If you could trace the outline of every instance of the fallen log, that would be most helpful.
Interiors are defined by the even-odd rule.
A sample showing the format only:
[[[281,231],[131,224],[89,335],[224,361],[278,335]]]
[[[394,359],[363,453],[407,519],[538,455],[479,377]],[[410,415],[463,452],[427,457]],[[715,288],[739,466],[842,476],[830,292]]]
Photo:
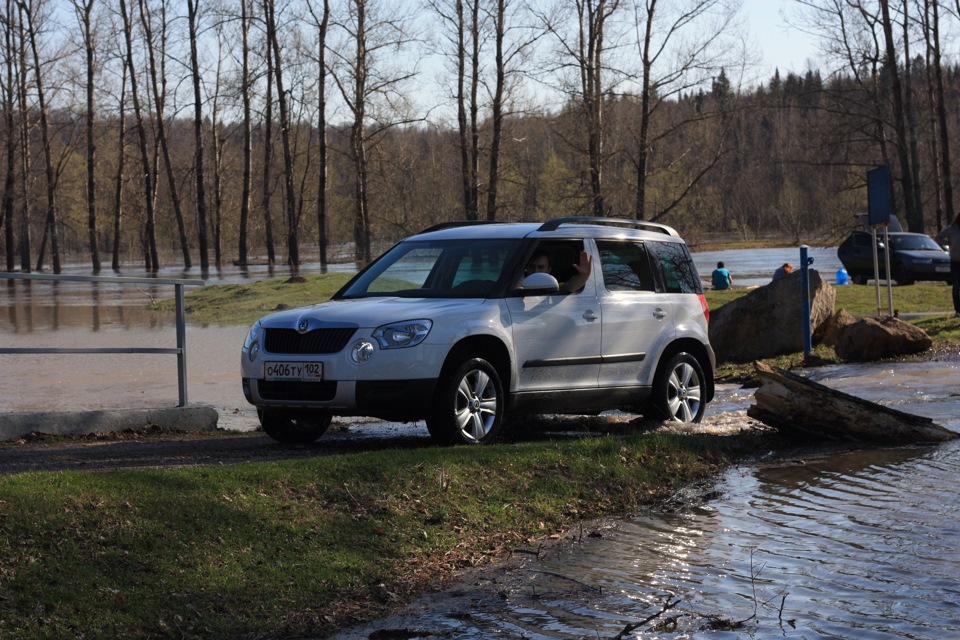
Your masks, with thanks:
[[[935,423],[931,419],[902,412],[835,390],[791,372],[756,362],[754,365],[762,385],[755,392],[755,404],[748,408],[747,415],[788,435],[891,444],[942,442],[958,438],[960,434],[949,430]]]

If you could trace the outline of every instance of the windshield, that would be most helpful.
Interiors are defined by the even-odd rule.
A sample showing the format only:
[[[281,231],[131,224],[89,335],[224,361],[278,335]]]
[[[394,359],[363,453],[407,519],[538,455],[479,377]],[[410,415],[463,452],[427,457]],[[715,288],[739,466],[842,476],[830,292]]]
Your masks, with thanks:
[[[441,298],[446,297],[487,297],[493,290],[508,264],[512,264],[522,244],[520,239],[492,240],[455,240],[409,241],[398,244],[375,262],[339,296],[346,298],[384,296]]]
[[[893,248],[901,250],[912,251],[935,251],[942,252],[943,250],[933,239],[925,235],[916,235],[890,236],[890,242]]]

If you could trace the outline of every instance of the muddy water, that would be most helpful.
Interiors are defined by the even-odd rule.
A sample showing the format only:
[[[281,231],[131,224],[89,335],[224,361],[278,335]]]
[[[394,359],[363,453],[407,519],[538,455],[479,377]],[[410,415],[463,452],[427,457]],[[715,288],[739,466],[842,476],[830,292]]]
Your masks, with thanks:
[[[682,495],[671,512],[645,513],[613,524],[529,562],[495,598],[485,598],[471,589],[439,594],[417,603],[411,614],[345,632],[337,638],[365,638],[377,628],[416,630],[464,639],[497,637],[538,639],[611,638],[673,604],[655,620],[621,636],[625,638],[957,638],[960,621],[960,503],[956,482],[960,469],[960,443],[931,448],[873,449],[829,455],[798,456],[786,466],[751,465],[730,470],[701,502]],[[174,405],[177,397],[175,357],[110,355],[0,356],[0,412]],[[75,285],[45,292],[20,284],[0,287],[0,343],[7,346],[174,346],[174,328],[170,319],[142,311],[145,298],[167,294],[147,289],[118,294]],[[960,353],[935,362],[888,365],[846,365],[812,370],[807,374],[828,386],[928,417],[960,433]],[[255,428],[256,419],[240,393],[238,358],[246,327],[187,327],[189,400],[217,407],[227,428]],[[729,425],[748,422],[744,412],[753,399],[750,390],[724,385],[706,419]]]

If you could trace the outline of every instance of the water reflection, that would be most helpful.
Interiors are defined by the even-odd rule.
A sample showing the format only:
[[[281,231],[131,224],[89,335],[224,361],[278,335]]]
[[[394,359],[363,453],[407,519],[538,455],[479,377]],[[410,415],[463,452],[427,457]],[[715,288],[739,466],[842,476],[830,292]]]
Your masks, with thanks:
[[[601,530],[602,537],[583,537],[580,543],[527,563],[521,571],[523,586],[490,599],[478,598],[467,590],[424,598],[406,615],[384,620],[334,636],[338,640],[367,637],[373,630],[387,628],[428,629],[462,640],[496,637],[527,638],[534,640],[596,638],[892,638],[939,639],[953,636],[960,625],[960,528],[957,524],[960,506],[953,488],[960,465],[960,445],[955,443],[934,448],[871,449],[796,460],[787,466],[731,469],[716,487],[722,496],[703,505],[670,513],[646,513]],[[663,614],[650,623],[641,622],[662,610]],[[634,624],[637,629],[618,636]],[[677,605],[663,612],[666,603]]]

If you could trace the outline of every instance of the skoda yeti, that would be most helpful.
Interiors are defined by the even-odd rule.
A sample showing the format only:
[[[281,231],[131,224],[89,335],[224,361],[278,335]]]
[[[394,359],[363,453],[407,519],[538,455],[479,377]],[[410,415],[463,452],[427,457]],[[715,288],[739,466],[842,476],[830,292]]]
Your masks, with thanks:
[[[400,242],[356,275],[327,302],[267,315],[252,326],[242,348],[242,387],[247,400],[257,407],[262,428],[280,442],[305,443],[322,436],[334,416],[367,416],[396,421],[424,420],[432,439],[443,444],[492,442],[508,427],[504,417],[525,414],[594,414],[604,410],[624,410],[667,421],[699,422],[714,393],[715,356],[708,339],[709,310],[688,247],[673,229],[659,224],[616,218],[559,218],[543,223],[452,223],[438,225]]]

